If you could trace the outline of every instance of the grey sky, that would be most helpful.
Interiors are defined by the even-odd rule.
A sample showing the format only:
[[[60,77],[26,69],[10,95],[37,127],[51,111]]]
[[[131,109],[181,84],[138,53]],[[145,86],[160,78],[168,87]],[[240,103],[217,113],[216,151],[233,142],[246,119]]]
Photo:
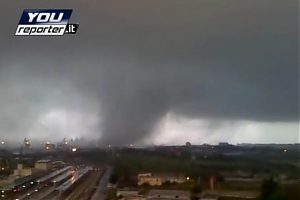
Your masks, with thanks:
[[[220,141],[245,142],[249,141],[260,142],[299,142],[299,29],[298,4],[280,0],[191,0],[139,1],[135,0],[117,1],[73,1],[69,3],[55,0],[50,2],[26,1],[13,2],[7,1],[0,1],[0,23],[2,27],[0,33],[0,133],[6,139],[27,137],[44,139],[70,137],[82,135],[91,138],[101,138],[101,143],[125,144],[148,140],[160,143],[181,142],[187,140],[198,142],[215,142]],[[17,37],[13,35],[22,12],[26,8],[70,8],[74,9],[71,21],[80,25],[77,35],[58,37]]]

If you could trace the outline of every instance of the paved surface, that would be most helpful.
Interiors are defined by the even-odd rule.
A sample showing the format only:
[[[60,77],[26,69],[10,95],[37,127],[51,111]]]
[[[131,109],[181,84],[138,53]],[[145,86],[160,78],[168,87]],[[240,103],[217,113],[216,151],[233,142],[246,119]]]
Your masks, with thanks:
[[[104,174],[101,179],[96,191],[92,197],[91,200],[104,200],[106,198],[108,190],[107,186],[109,182],[109,178],[113,170],[113,168],[109,166],[106,169],[106,170]]]

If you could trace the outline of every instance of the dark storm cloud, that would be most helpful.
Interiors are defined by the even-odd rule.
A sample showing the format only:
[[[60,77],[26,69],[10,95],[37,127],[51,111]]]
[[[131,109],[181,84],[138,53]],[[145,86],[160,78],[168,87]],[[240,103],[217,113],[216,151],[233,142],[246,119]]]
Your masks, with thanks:
[[[198,1],[123,1],[118,3],[109,1],[76,1],[72,3],[61,2],[41,3],[19,2],[18,6],[11,3],[1,2],[0,23],[5,25],[5,29],[1,29],[0,86],[1,98],[0,131],[13,134],[18,129],[27,130],[39,114],[57,106],[85,113],[93,109],[94,104],[100,106],[99,115],[103,118],[96,134],[103,134],[102,143],[125,144],[138,141],[148,136],[157,122],[169,112],[189,117],[215,120],[214,126],[223,120],[284,121],[298,121],[299,106],[298,25],[298,6],[294,3],[280,0],[224,1]],[[74,8],[71,22],[78,22],[80,26],[78,35],[59,37],[14,37],[13,34],[23,8]],[[13,93],[13,84],[20,92]],[[59,95],[54,91],[61,90],[63,95]]]

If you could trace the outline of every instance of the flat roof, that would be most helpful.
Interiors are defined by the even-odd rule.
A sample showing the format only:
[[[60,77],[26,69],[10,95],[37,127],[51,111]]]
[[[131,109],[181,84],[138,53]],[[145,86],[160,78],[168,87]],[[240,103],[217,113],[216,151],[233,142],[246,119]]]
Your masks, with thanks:
[[[35,163],[49,163],[51,161],[49,160],[40,160]]]
[[[118,196],[123,195],[121,196],[126,196],[139,195],[139,192],[138,191],[124,190],[118,190],[117,193]]]
[[[65,162],[61,161],[54,161],[51,163],[56,164],[67,164]]]

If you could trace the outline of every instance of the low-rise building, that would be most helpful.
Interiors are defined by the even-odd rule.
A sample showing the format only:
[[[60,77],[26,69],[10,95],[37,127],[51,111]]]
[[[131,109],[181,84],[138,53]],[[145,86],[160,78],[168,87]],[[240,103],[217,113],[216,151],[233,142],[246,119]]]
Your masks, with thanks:
[[[190,200],[190,193],[188,191],[174,190],[151,190],[146,197],[146,200],[181,200]]]
[[[5,178],[0,178],[0,187],[6,185],[11,184],[14,180],[13,179]]]
[[[37,169],[33,168],[27,168],[23,167],[23,164],[18,164],[17,167],[18,168],[14,170],[14,176],[19,177],[29,176],[35,173],[36,171],[37,173]]]
[[[51,170],[52,168],[52,162],[49,160],[39,160],[41,161],[37,161],[35,164],[35,169],[42,170]]]
[[[142,185],[145,183],[147,183],[153,186],[156,185],[161,185],[165,182],[178,183],[184,183],[187,179],[184,175],[180,175],[162,174],[154,174],[149,173],[145,174],[139,174],[138,177],[138,185]]]

